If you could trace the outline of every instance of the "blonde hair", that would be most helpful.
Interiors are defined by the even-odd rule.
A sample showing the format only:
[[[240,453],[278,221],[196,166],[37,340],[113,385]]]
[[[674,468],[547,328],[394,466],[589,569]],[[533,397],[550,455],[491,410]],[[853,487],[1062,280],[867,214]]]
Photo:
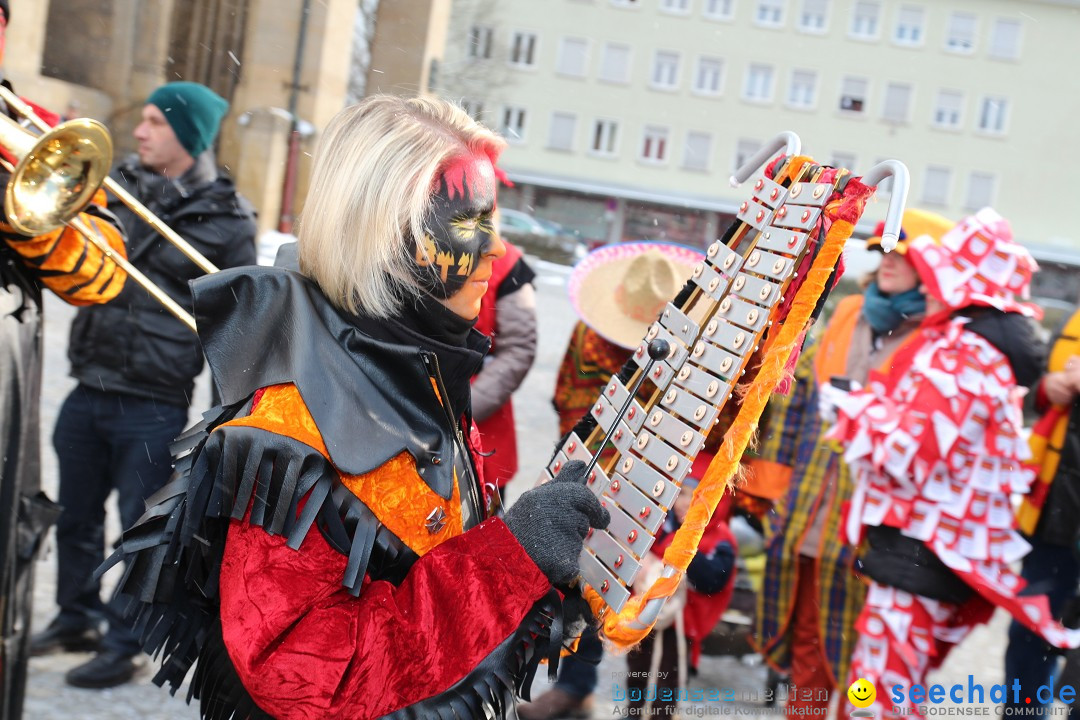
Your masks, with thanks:
[[[494,162],[506,143],[452,102],[434,98],[405,98],[388,95],[374,95],[337,113],[326,126],[316,152],[311,181],[298,234],[300,271],[316,282],[333,305],[349,312],[384,318],[393,315],[404,297],[422,292],[414,272],[416,252],[423,252],[420,240],[428,230],[425,223],[436,178],[446,161],[465,152],[484,153]]]

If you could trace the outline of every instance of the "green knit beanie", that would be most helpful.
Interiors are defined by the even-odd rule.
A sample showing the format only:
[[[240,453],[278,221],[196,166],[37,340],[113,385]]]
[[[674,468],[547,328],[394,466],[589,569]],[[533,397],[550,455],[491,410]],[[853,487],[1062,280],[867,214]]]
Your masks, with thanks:
[[[159,108],[171,126],[179,142],[192,157],[197,157],[211,146],[217,134],[221,121],[229,107],[227,101],[202,84],[190,82],[173,82],[162,86],[153,92],[147,100],[147,104],[152,104]]]

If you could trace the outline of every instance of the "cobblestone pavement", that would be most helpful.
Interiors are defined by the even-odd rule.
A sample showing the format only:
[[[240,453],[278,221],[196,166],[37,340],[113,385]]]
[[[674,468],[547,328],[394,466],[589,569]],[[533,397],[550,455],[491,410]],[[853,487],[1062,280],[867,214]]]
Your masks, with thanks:
[[[575,318],[565,295],[566,269],[539,264],[537,281],[541,346],[536,364],[515,398],[515,411],[519,428],[521,473],[508,488],[508,502],[532,485],[553,448],[557,424],[550,401],[559,362]],[[160,720],[198,717],[197,710],[184,704],[185,687],[174,698],[151,683],[152,671],[147,665],[132,684],[110,690],[93,691],[70,688],[62,681],[65,671],[87,659],[87,655],[62,654],[32,659],[25,718],[36,720],[109,719],[114,720]],[[47,491],[55,498],[56,464],[49,440],[56,411],[73,384],[67,376],[66,333],[73,311],[51,297],[47,305],[45,390],[43,400],[43,423],[45,482]],[[985,685],[1001,681],[1006,619],[999,612],[992,623],[978,630],[954,652],[939,671],[931,675],[931,682],[966,683],[969,673]],[[736,688],[738,697],[753,697],[752,691],[765,687],[765,667],[733,657],[703,657],[699,676],[690,683],[690,688]],[[45,555],[39,563],[35,596],[35,628],[43,628],[55,613],[55,544],[50,538]],[[615,717],[619,706],[611,699],[613,687],[625,671],[624,659],[607,656],[601,666],[593,718]],[[709,705],[680,707],[681,714],[700,717],[710,711]],[[202,409],[208,403],[205,378],[197,389],[195,407]],[[546,674],[542,669],[533,685],[533,697],[547,689]],[[115,524],[115,506],[110,511],[110,518]]]

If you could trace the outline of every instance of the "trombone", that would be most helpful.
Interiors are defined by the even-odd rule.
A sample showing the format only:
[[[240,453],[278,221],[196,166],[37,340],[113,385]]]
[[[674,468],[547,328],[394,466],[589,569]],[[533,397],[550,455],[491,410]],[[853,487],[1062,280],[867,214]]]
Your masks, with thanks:
[[[4,197],[4,209],[9,223],[20,233],[36,236],[66,225],[81,233],[127,273],[131,278],[195,333],[196,325],[193,317],[125,258],[116,253],[99,235],[77,217],[102,185],[207,273],[217,272],[218,268],[158,218],[122,187],[108,176],[112,162],[112,141],[105,126],[92,119],[76,119],[51,128],[17,95],[0,85],[0,99],[45,133],[38,137],[4,113],[0,113],[0,146],[18,159],[14,168],[6,161],[0,161],[12,173]]]

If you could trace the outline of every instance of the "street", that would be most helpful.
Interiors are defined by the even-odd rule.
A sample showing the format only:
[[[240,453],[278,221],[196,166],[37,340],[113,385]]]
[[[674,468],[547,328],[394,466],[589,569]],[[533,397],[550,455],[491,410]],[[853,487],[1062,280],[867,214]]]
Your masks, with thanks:
[[[511,502],[534,483],[556,442],[556,417],[550,401],[556,374],[575,316],[564,291],[569,268],[536,262],[540,341],[536,364],[515,397],[521,471],[510,486],[507,500]],[[152,672],[149,663],[132,684],[105,691],[77,690],[66,685],[62,677],[68,669],[88,659],[86,655],[63,654],[33,659],[25,715],[36,720],[69,720],[73,718],[147,719],[196,718],[198,709],[184,705],[184,688],[175,699],[151,683]],[[66,331],[74,311],[49,295],[46,305],[46,357],[42,415],[44,483],[49,496],[56,497],[56,461],[49,441],[57,409],[74,383],[67,377]],[[991,624],[979,629],[958,648],[939,671],[930,674],[930,683],[967,684],[969,674],[984,685],[1000,682],[1007,620],[999,611]],[[759,664],[732,657],[703,657],[699,676],[690,683],[691,688],[735,688],[737,699],[765,687],[765,669]],[[35,629],[42,629],[55,614],[55,541],[50,539],[38,567],[35,600]],[[607,718],[617,713],[617,704],[611,699],[614,684],[619,682],[625,669],[625,660],[608,656],[601,667],[594,718]],[[196,393],[194,419],[209,401],[205,372]],[[534,696],[547,688],[546,670],[541,669],[534,684]],[[111,535],[118,533],[116,507],[110,508]],[[422,668],[401,668],[401,672],[423,672]]]

